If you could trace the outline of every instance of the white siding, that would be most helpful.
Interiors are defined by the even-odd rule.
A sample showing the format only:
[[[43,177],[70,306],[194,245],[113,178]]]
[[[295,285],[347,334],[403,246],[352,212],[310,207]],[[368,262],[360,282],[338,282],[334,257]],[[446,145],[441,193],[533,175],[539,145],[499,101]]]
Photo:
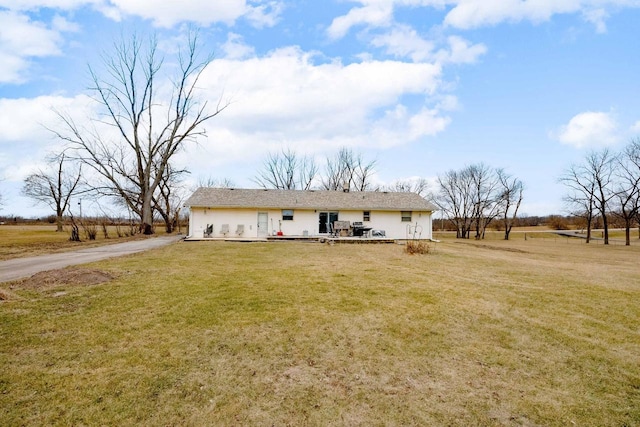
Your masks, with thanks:
[[[272,235],[281,230],[284,236],[302,236],[306,230],[308,236],[317,236],[319,232],[319,212],[312,210],[294,210],[294,220],[282,220],[282,210],[256,209],[217,209],[191,208],[189,233],[191,238],[202,238],[207,226],[213,224],[213,233],[211,237],[224,237],[221,230],[223,224],[228,224],[229,232],[226,237],[239,237],[254,238],[258,237],[258,212],[264,212],[268,214],[268,234]],[[415,231],[415,237],[425,239],[432,238],[432,221],[430,212],[412,212],[411,222],[402,222],[400,211],[370,211],[370,221],[363,221],[363,210],[353,211],[339,211],[339,221],[362,222],[367,227],[379,230],[384,230],[387,238],[398,239],[412,238]],[[236,234],[239,225],[244,225],[244,232],[240,235]]]
[[[363,211],[340,211],[339,216],[339,220],[346,220],[352,222],[362,222],[367,227],[377,230],[385,230],[386,237],[394,239],[405,239],[413,237],[413,233],[417,226],[418,231],[415,235],[416,238],[428,239],[432,238],[431,212],[412,212],[412,222],[402,222],[401,211],[370,211],[370,221],[363,221]]]

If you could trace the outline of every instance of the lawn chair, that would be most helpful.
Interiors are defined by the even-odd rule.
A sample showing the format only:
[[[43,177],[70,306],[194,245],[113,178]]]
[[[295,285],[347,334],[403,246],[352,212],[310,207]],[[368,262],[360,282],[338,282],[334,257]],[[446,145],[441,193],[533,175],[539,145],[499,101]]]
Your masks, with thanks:
[[[229,232],[229,224],[222,224],[221,228],[220,233],[221,234],[226,237]]]
[[[238,236],[241,236],[244,232],[245,229],[243,224],[238,224],[237,227],[235,234]]]
[[[343,236],[349,236],[351,229],[350,221],[334,221],[333,227],[334,229],[334,233],[336,237]]]
[[[213,224],[207,224],[207,226],[203,233],[203,237],[206,238],[211,238],[213,233]]]

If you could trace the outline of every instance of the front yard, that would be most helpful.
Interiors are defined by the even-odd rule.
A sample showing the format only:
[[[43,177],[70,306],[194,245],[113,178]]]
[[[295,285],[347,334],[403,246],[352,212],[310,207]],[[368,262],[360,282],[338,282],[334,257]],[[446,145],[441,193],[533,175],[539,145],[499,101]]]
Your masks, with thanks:
[[[450,240],[437,244],[430,255],[406,255],[400,245],[334,245],[293,242],[263,243],[183,242],[150,252],[69,269],[64,276],[83,277],[82,271],[104,274],[104,281],[35,279],[0,285],[8,299],[0,303],[0,425],[546,425],[615,426],[640,425],[640,247],[586,245],[551,239],[461,242]]]

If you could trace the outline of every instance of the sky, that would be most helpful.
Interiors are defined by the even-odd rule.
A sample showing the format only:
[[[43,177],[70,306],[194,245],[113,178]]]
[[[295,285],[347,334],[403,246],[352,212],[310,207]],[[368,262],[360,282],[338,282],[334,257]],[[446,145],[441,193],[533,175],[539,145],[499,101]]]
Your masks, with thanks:
[[[120,39],[134,33],[157,36],[161,53],[169,56],[183,43],[189,30],[198,29],[203,50],[215,55],[199,83],[202,98],[230,103],[228,107],[204,126],[207,134],[178,154],[175,162],[189,168],[188,185],[209,179],[230,180],[238,187],[256,188],[255,179],[268,154],[289,150],[318,159],[319,164],[345,147],[376,163],[375,183],[385,185],[401,180],[424,178],[433,182],[438,175],[480,162],[504,170],[523,181],[526,187],[521,213],[526,216],[565,213],[562,198],[567,191],[557,180],[570,165],[581,161],[590,151],[608,147],[617,151],[640,134],[640,0],[164,0],[0,0],[0,215],[41,216],[51,212],[20,194],[24,178],[45,165],[46,156],[64,147],[50,131],[60,125],[53,111],[61,111],[83,121],[96,112],[90,98],[88,66],[98,67]]]

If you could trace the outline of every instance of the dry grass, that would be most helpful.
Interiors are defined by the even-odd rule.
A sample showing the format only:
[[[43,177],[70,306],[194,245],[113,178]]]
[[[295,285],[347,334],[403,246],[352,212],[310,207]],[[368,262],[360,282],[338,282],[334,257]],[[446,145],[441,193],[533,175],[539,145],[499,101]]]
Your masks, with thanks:
[[[640,425],[640,273],[637,262],[640,247],[582,245],[547,239],[528,240],[444,241],[432,255],[408,256],[401,245],[324,245],[305,243],[181,243],[151,252],[91,265],[115,277],[110,282],[91,286],[60,283],[45,290],[15,282],[9,291],[17,298],[0,303],[0,425],[478,425],[613,426]]]
[[[431,245],[429,242],[422,240],[410,240],[405,243],[405,252],[411,255],[420,254],[424,255],[425,254],[429,254],[432,250]]]
[[[122,237],[118,237],[114,226],[107,227],[109,238],[105,238],[100,228],[93,240],[88,240],[81,227],[80,231],[82,242],[73,242],[69,240],[70,232],[66,227],[64,232],[56,232],[56,225],[1,225],[0,230],[0,261],[13,258],[33,256],[55,252],[68,251],[104,244],[126,241],[145,237],[140,235]]]

